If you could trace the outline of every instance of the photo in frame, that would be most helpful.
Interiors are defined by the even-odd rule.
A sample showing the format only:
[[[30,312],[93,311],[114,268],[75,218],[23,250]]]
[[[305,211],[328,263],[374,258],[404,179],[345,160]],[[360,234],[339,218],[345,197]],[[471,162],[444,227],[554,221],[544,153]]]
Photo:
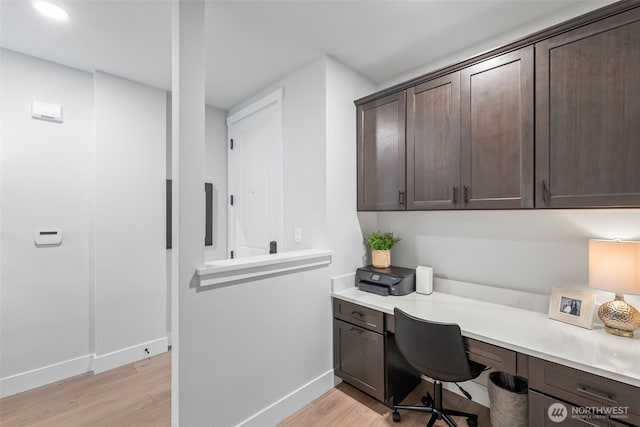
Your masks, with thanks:
[[[549,318],[589,329],[593,328],[592,327],[595,299],[595,294],[588,292],[573,289],[553,288],[550,299],[548,315]]]

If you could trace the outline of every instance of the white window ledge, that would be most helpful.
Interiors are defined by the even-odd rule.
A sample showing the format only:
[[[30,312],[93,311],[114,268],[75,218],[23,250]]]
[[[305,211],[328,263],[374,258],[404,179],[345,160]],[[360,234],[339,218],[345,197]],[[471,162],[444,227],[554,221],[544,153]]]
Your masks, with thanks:
[[[196,269],[196,273],[199,278],[200,286],[202,287],[226,284],[226,283],[258,279],[263,277],[291,272],[311,268],[327,266],[331,263],[332,250],[323,250],[312,249],[306,250],[234,259],[223,260],[208,262],[203,266]]]

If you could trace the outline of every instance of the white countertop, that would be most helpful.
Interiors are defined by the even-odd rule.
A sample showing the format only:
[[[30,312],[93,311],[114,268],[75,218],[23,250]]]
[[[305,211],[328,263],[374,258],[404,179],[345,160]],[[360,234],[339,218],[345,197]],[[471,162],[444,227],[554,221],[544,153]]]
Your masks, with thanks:
[[[633,339],[620,337],[606,333],[602,327],[597,325],[591,330],[549,319],[546,314],[437,292],[427,295],[413,293],[403,296],[382,296],[361,291],[354,287],[332,293],[334,297],[387,313],[393,314],[394,306],[417,317],[435,321],[457,323],[460,327],[464,336],[475,339],[546,360],[558,363],[635,386],[640,387],[640,338],[637,333]]]

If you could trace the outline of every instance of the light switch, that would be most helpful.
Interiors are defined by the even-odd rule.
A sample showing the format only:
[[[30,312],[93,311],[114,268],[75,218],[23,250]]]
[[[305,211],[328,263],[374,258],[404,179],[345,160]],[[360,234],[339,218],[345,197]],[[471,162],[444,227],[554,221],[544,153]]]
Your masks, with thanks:
[[[302,231],[300,227],[295,227],[294,230],[294,239],[295,243],[301,243],[302,241]]]

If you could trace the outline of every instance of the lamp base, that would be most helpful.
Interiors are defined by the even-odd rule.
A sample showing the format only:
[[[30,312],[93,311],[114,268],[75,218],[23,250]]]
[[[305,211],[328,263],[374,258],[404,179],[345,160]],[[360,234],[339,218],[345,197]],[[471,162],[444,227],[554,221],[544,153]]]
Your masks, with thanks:
[[[605,325],[604,327],[605,331],[611,334],[619,336],[632,338],[634,334],[633,331],[629,331],[610,327]]]
[[[633,337],[634,331],[640,327],[640,313],[632,306],[626,302],[622,294],[616,294],[615,300],[606,302],[599,307],[598,311],[598,315],[604,325],[606,332],[619,336],[626,337]]]

